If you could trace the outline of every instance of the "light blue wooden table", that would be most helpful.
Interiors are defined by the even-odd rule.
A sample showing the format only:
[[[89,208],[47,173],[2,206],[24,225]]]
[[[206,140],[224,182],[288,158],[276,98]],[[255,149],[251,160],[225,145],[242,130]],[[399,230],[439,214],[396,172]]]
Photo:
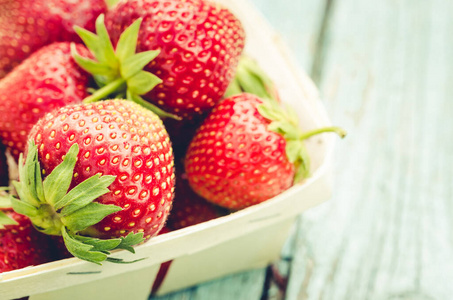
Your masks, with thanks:
[[[283,276],[288,276],[286,289],[280,290],[269,268],[249,271],[210,282],[173,294],[154,299],[191,299],[195,300],[218,299],[250,300],[257,299],[409,299],[453,299],[453,142],[453,51],[453,0],[382,0],[378,1],[354,0],[252,0],[255,4],[282,35],[296,55],[300,68],[304,68],[316,82],[333,122],[348,130],[349,136],[338,144],[336,154],[334,195],[331,201],[305,213],[298,220],[295,231],[282,252],[282,260],[275,265]]]

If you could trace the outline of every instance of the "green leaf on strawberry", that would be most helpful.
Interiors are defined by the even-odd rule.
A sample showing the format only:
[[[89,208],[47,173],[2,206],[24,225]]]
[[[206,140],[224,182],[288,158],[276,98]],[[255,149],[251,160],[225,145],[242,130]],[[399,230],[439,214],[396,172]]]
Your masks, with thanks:
[[[17,225],[18,223],[13,219],[8,216],[5,212],[1,211],[0,212],[0,229],[4,229],[5,227],[5,225]]]
[[[268,129],[282,135],[286,141],[286,154],[289,161],[295,165],[296,169],[294,180],[295,183],[299,182],[303,179],[309,177],[310,173],[310,158],[304,142],[308,138],[324,132],[335,132],[342,138],[347,134],[344,130],[338,127],[325,127],[306,132],[303,132],[300,128],[298,119],[293,110],[289,108],[285,108],[277,102],[271,99],[266,98],[262,99],[263,103],[257,106],[258,112],[265,118],[272,122],[268,125]]]
[[[143,70],[152,60],[156,58],[160,51],[156,50],[152,50],[136,53],[136,48],[139,30],[142,21],[141,17],[131,24],[121,35],[115,50],[113,46],[104,23],[104,15],[101,14],[96,21],[96,31],[97,35],[84,29],[76,26],[75,30],[88,48],[94,56],[96,60],[85,58],[79,55],[73,46],[72,51],[72,55],[81,68],[92,74],[100,88],[90,96],[84,99],[85,103],[94,102],[113,95],[119,98],[125,96],[127,100],[133,101],[140,104],[147,103],[145,107],[162,117],[178,118],[158,108],[154,105],[143,100],[140,96],[146,94],[163,80],[151,73]]]
[[[256,95],[263,99],[269,99],[278,101],[279,98],[277,90],[273,81],[259,65],[256,61],[244,53],[239,59],[239,61],[234,78],[228,87],[223,98],[227,98],[244,92]]]
[[[89,227],[98,223],[107,216],[122,209],[118,207],[113,205],[106,205],[98,203],[92,202],[70,214],[67,215],[61,218],[62,223],[70,230],[76,232],[82,231]]]
[[[105,1],[109,8],[113,7],[119,0],[105,0]]]
[[[137,244],[141,242],[143,239],[143,233],[133,234],[134,233],[130,233],[125,237],[121,237],[121,242],[117,247],[117,249],[124,249],[130,251],[131,253],[135,253],[135,251],[133,247],[132,246]]]
[[[63,225],[61,230],[64,242],[69,252],[76,257],[91,262],[98,264],[102,261],[105,261],[107,258],[107,254],[103,252],[97,251],[94,246],[83,242],[79,240],[73,235],[69,234],[65,227]]]
[[[260,67],[257,62],[247,55],[242,55],[240,59],[234,80],[230,84],[224,96],[226,98],[246,92],[260,97],[265,102],[257,107],[260,114],[267,119],[272,120],[267,129],[283,135],[287,142],[286,149],[288,160],[296,166],[296,170],[294,182],[299,182],[303,179],[309,177],[310,163],[310,159],[303,140],[313,135],[324,132],[333,131],[342,137],[346,134],[342,129],[334,127],[330,128],[323,128],[312,133],[307,133],[303,134],[299,126],[298,117],[293,109],[288,107],[283,108],[279,101],[278,94],[274,84],[270,78]]]
[[[25,203],[26,200],[21,201],[15,198],[11,198],[11,203],[13,208],[17,213],[31,217],[36,217],[39,213],[39,211],[37,207],[26,202]],[[19,193],[19,198],[21,194]],[[21,198],[19,199],[23,199],[25,198]]]
[[[11,208],[11,204],[10,195],[8,194],[9,188],[10,187],[0,187],[0,209]]]
[[[71,214],[87,205],[91,202],[91,199],[95,199],[108,192],[109,190],[105,187],[112,183],[114,179],[114,176],[103,176],[101,177],[96,175],[87,179],[75,187],[71,190],[63,197],[55,203],[55,209],[60,212],[63,217]]]
[[[103,261],[108,261],[116,263],[125,263],[125,261],[107,257],[111,250],[122,249],[135,253],[133,246],[143,241],[143,233],[130,233],[125,237],[105,240],[96,238],[77,235],[63,227],[62,228],[62,236],[69,252],[75,256],[90,262],[98,264]]]
[[[10,217],[3,211],[1,209],[11,209],[12,205],[11,202],[11,198],[10,194],[4,193],[6,194],[2,194],[10,188],[6,187],[2,187],[1,189],[0,187],[0,192],[2,192],[1,196],[0,194],[0,229],[5,229],[6,224],[7,225],[16,225],[18,224],[14,219]]]
[[[73,188],[69,190],[73,176],[79,150],[77,143],[72,145],[62,161],[43,181],[40,176],[42,172],[39,164],[37,146],[31,141],[29,145],[29,149],[25,163],[22,154],[19,160],[19,181],[13,182],[20,199],[11,198],[11,204],[16,212],[28,216],[38,230],[51,235],[62,235],[68,251],[75,256],[85,260],[99,264],[107,259],[111,251],[117,249],[124,249],[134,253],[132,246],[143,241],[143,233],[131,233],[125,237],[106,239],[100,239],[82,236],[82,231],[99,222],[107,216],[121,210],[121,207],[93,202],[97,198],[109,192],[108,188],[115,179],[115,176],[105,175],[106,176],[95,175],[88,178]],[[4,219],[0,214],[0,222]]]

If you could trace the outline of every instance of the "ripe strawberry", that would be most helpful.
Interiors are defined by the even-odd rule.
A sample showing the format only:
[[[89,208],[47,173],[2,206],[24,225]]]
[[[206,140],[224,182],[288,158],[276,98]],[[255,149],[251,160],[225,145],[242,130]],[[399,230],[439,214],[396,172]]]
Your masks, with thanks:
[[[98,263],[108,258],[103,252],[119,248],[133,251],[131,246],[157,234],[164,225],[172,203],[174,186],[173,157],[170,141],[161,120],[152,112],[134,103],[123,100],[111,100],[93,104],[82,104],[68,106],[48,114],[34,126],[29,137],[37,146],[31,146],[24,166],[20,172],[20,180],[15,186],[21,201],[13,201],[13,206],[16,211],[28,215],[36,227],[47,234],[56,235],[63,235],[68,250],[75,256]],[[40,171],[39,164],[45,177],[42,185],[39,180]],[[94,249],[80,249],[80,242],[85,246],[93,244]],[[37,195],[30,200],[29,194]],[[47,209],[50,205],[54,209]],[[99,241],[94,238],[104,239]]]
[[[303,178],[308,176],[309,168],[309,158],[306,152],[303,140],[315,134],[326,131],[334,131],[344,136],[344,131],[334,127],[302,133],[298,128],[296,117],[280,108],[276,101],[266,101],[250,94],[240,94],[226,99],[217,105],[198,130],[187,151],[185,162],[185,168],[190,184],[194,191],[211,202],[230,209],[241,209],[264,201],[279,194]]]
[[[93,64],[81,65],[94,74],[104,76],[101,86],[110,91],[112,85],[117,85],[119,79],[126,83],[128,91],[137,94],[165,111],[185,119],[190,119],[210,110],[220,100],[233,77],[239,58],[244,46],[244,31],[240,22],[230,11],[217,4],[204,0],[129,0],[120,2],[107,12],[105,22],[107,29],[116,48],[116,60],[103,60],[106,55],[115,56],[110,52],[100,52],[99,48],[111,48],[111,45],[98,46],[105,41],[104,29],[97,28],[100,43],[93,43],[94,39],[85,31],[79,30],[79,34],[100,62],[96,68],[90,68]],[[126,65],[121,35],[137,21],[141,22],[140,32],[134,36],[133,51],[137,50],[139,54],[146,52],[155,52],[154,56],[143,64],[137,64],[140,70],[145,66],[145,70],[159,77],[161,81],[154,80],[153,89],[143,90],[139,93],[129,86],[127,75],[119,66]]]
[[[2,117],[0,121],[0,134],[3,143],[9,147],[13,156],[17,159],[26,146],[27,136],[32,126],[46,113],[55,109],[69,104],[81,102],[87,95],[86,89],[89,79],[88,74],[77,65],[72,57],[69,42],[63,42],[49,45],[42,48],[32,55],[0,81],[0,113]],[[89,52],[81,45],[75,46],[82,55],[88,56]]]
[[[49,261],[47,254],[48,249],[47,244],[47,237],[34,229],[29,219],[25,216],[16,213],[11,209],[2,209],[0,212],[0,273],[18,269],[33,265],[41,264]]]
[[[94,23],[97,16],[106,11],[106,3],[102,0],[0,0],[0,78],[4,76],[22,61],[38,49],[53,42],[60,41],[77,41],[79,40],[73,29],[74,24],[92,30],[94,27]]]
[[[224,210],[208,202],[193,191],[189,185],[187,175],[181,171],[177,171],[176,174],[175,197],[173,202],[173,206],[166,226],[170,229],[175,230],[198,224],[204,222],[214,219],[227,214]]]

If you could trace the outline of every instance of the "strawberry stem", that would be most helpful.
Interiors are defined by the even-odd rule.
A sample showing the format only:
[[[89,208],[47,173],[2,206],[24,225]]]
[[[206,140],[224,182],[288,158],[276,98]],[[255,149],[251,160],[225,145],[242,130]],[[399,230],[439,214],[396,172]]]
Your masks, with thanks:
[[[178,116],[173,114],[171,114],[163,110],[151,103],[144,100],[141,96],[134,94],[130,93],[128,89],[126,99],[134,102],[150,110],[163,119],[164,118],[171,118],[176,120],[180,120],[182,119]]]
[[[315,135],[327,132],[333,132],[337,134],[342,138],[346,135],[346,131],[338,127],[326,127],[315,129],[304,133],[300,131],[298,119],[292,110],[288,106],[285,110],[277,101],[263,99],[263,103],[257,106],[258,112],[265,118],[271,121],[268,127],[268,129],[282,135],[286,141],[286,154],[289,161],[294,164],[296,171],[294,179],[295,183],[300,182],[301,180],[310,176],[310,157],[303,141]]]
[[[4,212],[0,210],[0,229],[4,229],[6,225],[16,225],[18,224],[15,220],[11,218]]]
[[[82,101],[85,103],[90,103],[98,101],[105,98],[119,90],[121,86],[125,84],[126,82],[123,78],[119,78],[109,83],[103,87],[97,90],[91,95],[87,97]]]
[[[170,117],[179,120],[180,118],[172,114],[166,112],[142,98],[141,95],[145,95],[157,85],[162,83],[161,79],[155,75],[145,70],[146,66],[159,55],[160,50],[152,50],[136,53],[136,47],[142,18],[137,19],[127,28],[122,33],[114,49],[106,28],[104,22],[104,16],[101,14],[96,21],[96,34],[88,31],[80,27],[75,27],[75,30],[96,59],[95,60],[83,57],[78,54],[75,45],[71,46],[72,55],[77,64],[83,69],[93,75],[93,76],[100,89],[94,91],[93,94],[83,100],[84,103],[90,103],[111,97],[117,98],[120,97],[135,102],[152,111],[162,118]]]
[[[322,127],[324,128],[320,128],[305,132],[300,136],[300,140],[304,140],[316,135],[327,132],[333,132],[337,134],[342,138],[343,138],[347,135],[346,131],[341,128],[337,127]]]

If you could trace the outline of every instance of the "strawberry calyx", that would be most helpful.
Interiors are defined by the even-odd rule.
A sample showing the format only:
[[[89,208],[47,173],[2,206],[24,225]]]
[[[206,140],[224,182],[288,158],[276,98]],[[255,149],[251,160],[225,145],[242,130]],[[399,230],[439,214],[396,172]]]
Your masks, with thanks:
[[[13,219],[8,216],[5,212],[1,211],[0,212],[0,229],[5,229],[5,226],[8,225],[17,225],[18,223]]]
[[[152,50],[136,53],[137,41],[142,18],[136,20],[121,34],[115,50],[104,23],[104,15],[100,14],[96,21],[96,34],[77,26],[73,28],[96,59],[95,60],[84,57],[78,54],[74,44],[71,48],[72,55],[77,64],[83,69],[93,75],[93,77],[99,89],[91,90],[93,93],[82,101],[88,103],[93,102],[112,97],[126,99],[137,103],[152,111],[161,117],[179,118],[172,114],[166,112],[140,97],[150,91],[163,81],[152,73],[142,70],[161,52],[158,50]]]
[[[10,195],[5,192],[9,190],[9,188],[7,187],[1,187],[0,190],[0,229],[5,229],[6,224],[7,225],[17,225],[18,223],[12,218],[7,215],[3,209],[11,209],[11,204]]]
[[[269,99],[279,101],[279,98],[277,90],[273,81],[259,65],[256,60],[247,55],[244,54],[240,57],[236,71],[235,76],[225,92],[224,99],[244,92],[253,94],[263,99]]]
[[[108,7],[110,8],[116,5],[119,0],[107,0],[105,1]]]
[[[5,187],[0,187],[0,210],[3,209],[9,209],[11,208],[11,204],[10,195],[8,192],[10,189],[9,187],[3,186]]]
[[[287,108],[285,109],[275,101],[264,98],[262,104],[258,105],[257,110],[264,117],[272,122],[268,125],[268,129],[282,135],[286,141],[286,146],[285,151],[289,161],[295,165],[296,169],[294,179],[294,183],[297,183],[310,176],[310,157],[306,147],[304,141],[312,136],[327,132],[333,132],[337,134],[342,138],[346,136],[346,132],[342,128],[336,127],[324,127],[305,132],[300,129],[298,118],[293,109]]]
[[[131,233],[125,237],[101,240],[96,238],[80,235],[84,230],[91,226],[96,224],[109,215],[122,209],[121,207],[93,202],[99,197],[109,192],[108,186],[115,180],[115,176],[107,175],[94,175],[69,190],[73,176],[79,150],[77,144],[73,144],[60,164],[42,180],[41,176],[42,172],[39,163],[37,146],[30,140],[29,148],[25,162],[22,153],[19,159],[19,181],[12,181],[19,198],[11,196],[10,200],[13,208],[17,213],[28,216],[36,229],[46,234],[63,236],[64,242],[69,252],[73,255],[81,259],[98,264],[106,260],[111,260],[108,256],[113,249],[124,249],[134,253],[132,246],[144,241],[143,233]]]

